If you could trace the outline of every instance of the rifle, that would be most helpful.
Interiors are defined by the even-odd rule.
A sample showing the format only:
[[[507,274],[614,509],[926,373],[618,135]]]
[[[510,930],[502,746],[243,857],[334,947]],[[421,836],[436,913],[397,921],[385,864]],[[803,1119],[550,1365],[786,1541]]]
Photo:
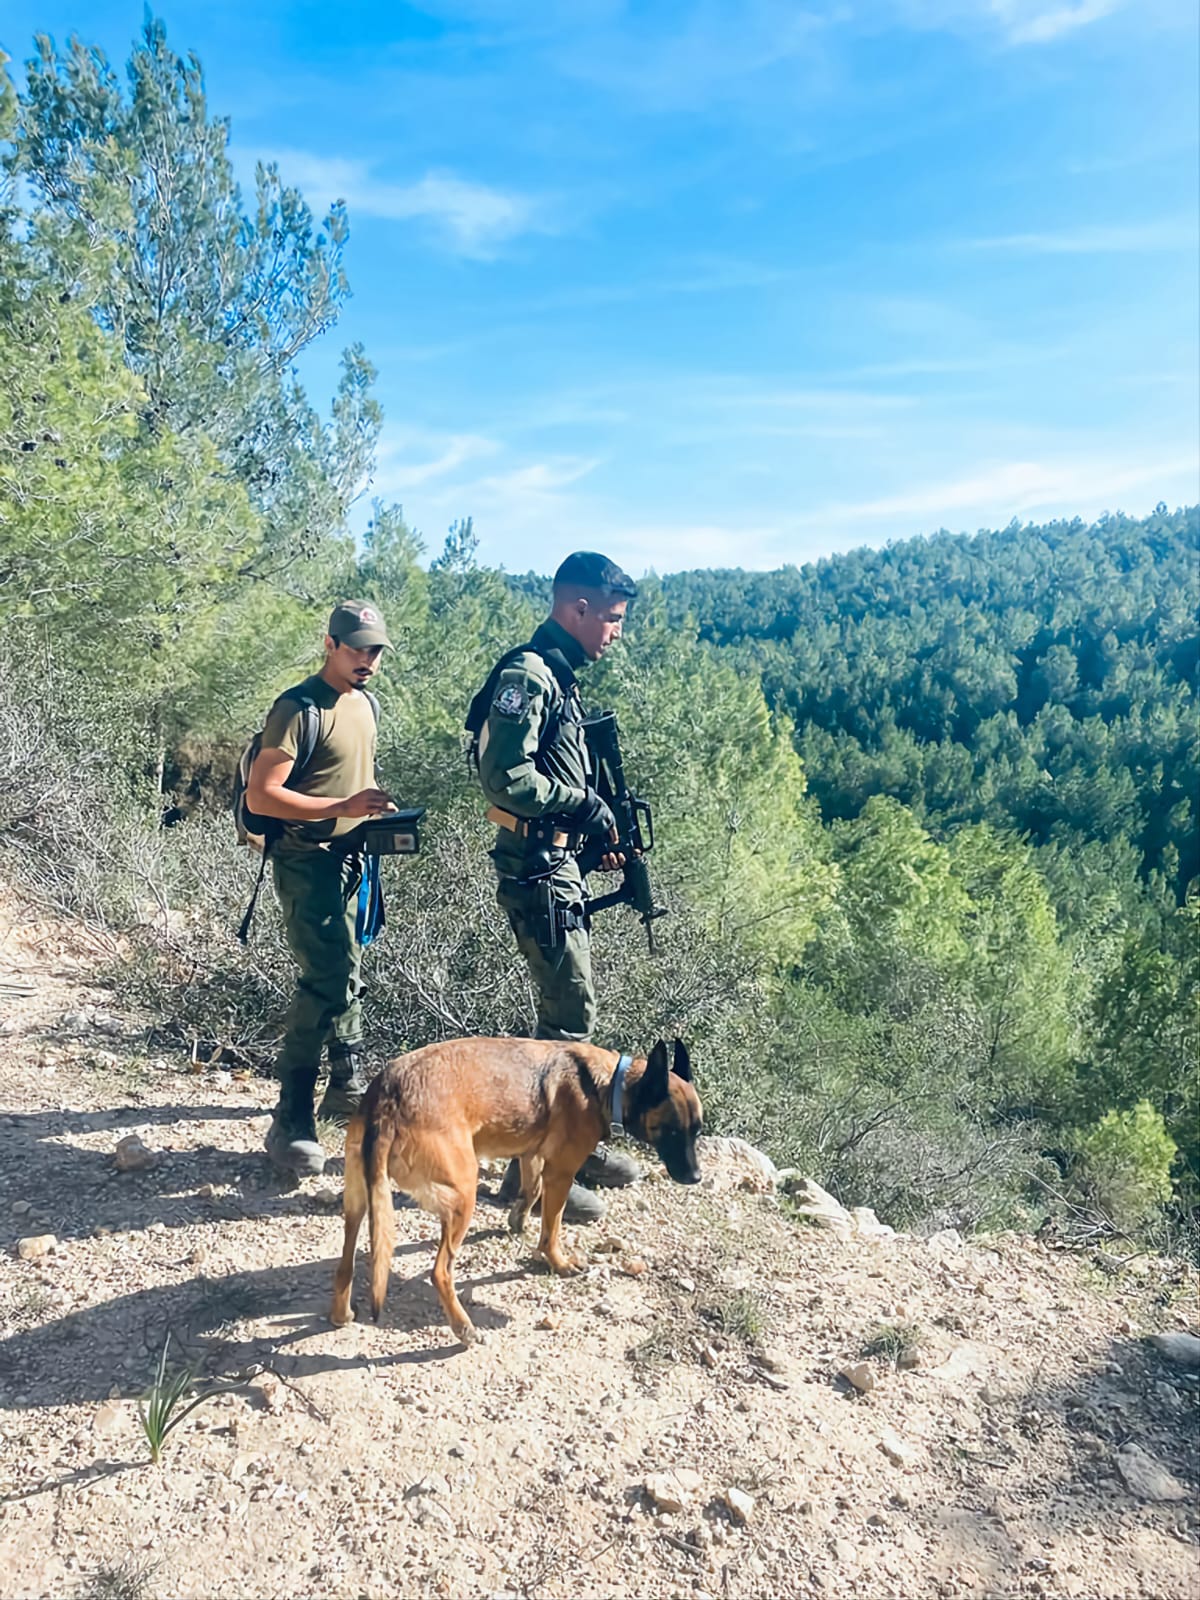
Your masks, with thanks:
[[[594,870],[607,853],[621,853],[625,857],[620,888],[588,902],[589,916],[618,904],[628,904],[638,914],[647,931],[649,950],[654,953],[653,920],[667,914],[668,907],[656,905],[644,856],[653,846],[653,821],[649,803],[631,793],[624,775],[615,712],[601,712],[586,716],[582,725],[591,757],[596,789],[612,810],[616,819],[617,840],[591,840],[579,858],[584,873]]]

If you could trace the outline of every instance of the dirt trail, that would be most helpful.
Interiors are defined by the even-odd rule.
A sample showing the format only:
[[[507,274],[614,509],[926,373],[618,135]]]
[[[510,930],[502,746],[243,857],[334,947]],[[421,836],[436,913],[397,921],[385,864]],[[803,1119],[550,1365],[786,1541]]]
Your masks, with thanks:
[[[458,1275],[486,1344],[466,1352],[451,1340],[429,1281],[434,1225],[403,1207],[386,1322],[334,1331],[324,1319],[340,1236],[339,1172],[282,1192],[260,1153],[272,1085],[146,1049],[146,1020],[117,1015],[93,975],[103,954],[77,929],[31,919],[8,897],[0,904],[0,1595],[266,1600],[391,1596],[465,1600],[750,1600],[776,1596],[916,1600],[926,1596],[1192,1600],[1199,1589],[1195,1377],[1165,1363],[1143,1335],[1192,1326],[1195,1283],[1164,1263],[1077,1260],[1015,1235],[970,1242],[835,1237],[799,1224],[783,1199],[742,1188],[745,1166],[710,1150],[704,1187],[685,1191],[656,1175],[612,1199],[607,1223],[576,1235],[592,1257],[586,1277],[558,1282],[533,1264],[531,1241],[509,1237],[500,1210],[481,1202]],[[150,1466],[134,1408],[169,1333],[172,1353],[241,1386],[199,1407],[169,1439],[162,1466]],[[839,1377],[879,1329],[918,1327],[917,1366],[900,1371],[887,1353],[865,1359],[875,1386],[861,1394]],[[130,1132],[158,1155],[149,1171],[118,1173],[112,1152]],[[54,1235],[49,1254],[21,1260],[19,1240]]]

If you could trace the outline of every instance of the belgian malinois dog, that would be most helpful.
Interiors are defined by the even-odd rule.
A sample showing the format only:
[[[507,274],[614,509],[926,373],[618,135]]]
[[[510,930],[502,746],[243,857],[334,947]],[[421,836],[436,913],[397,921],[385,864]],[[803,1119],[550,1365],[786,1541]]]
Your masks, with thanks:
[[[390,1063],[371,1084],[346,1133],[343,1254],[335,1275],[331,1320],[338,1327],[352,1321],[351,1295],[357,1236],[368,1212],[372,1271],[371,1310],[377,1321],[385,1303],[395,1237],[392,1183],[441,1220],[442,1234],[431,1276],[452,1330],[465,1345],[477,1335],[455,1292],[453,1267],[475,1208],[479,1158],[520,1157],[521,1194],[509,1215],[510,1229],[520,1232],[531,1209],[540,1199],[542,1214],[538,1252],[557,1273],[576,1272],[583,1262],[564,1253],[560,1237],[562,1211],[575,1174],[600,1140],[619,1126],[658,1152],[673,1180],[690,1185],[700,1181],[695,1148],[703,1117],[685,1046],[676,1040],[672,1062],[663,1040],[642,1060],[591,1045],[511,1038],[465,1038],[427,1046]]]

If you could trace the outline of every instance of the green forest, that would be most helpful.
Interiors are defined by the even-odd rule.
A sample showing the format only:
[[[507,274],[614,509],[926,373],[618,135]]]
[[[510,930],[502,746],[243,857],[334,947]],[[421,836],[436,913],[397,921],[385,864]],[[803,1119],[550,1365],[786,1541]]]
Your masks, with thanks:
[[[618,710],[630,777],[655,806],[654,885],[672,913],[656,925],[656,952],[623,910],[596,923],[602,1042],[639,1045],[676,1032],[691,1045],[711,1131],[741,1134],[898,1226],[1047,1226],[1073,1237],[1146,1233],[1169,1245],[1190,1237],[1200,1182],[1200,853],[1195,806],[1200,795],[1200,510],[1159,508],[1151,515],[932,536],[771,572],[693,571],[645,581],[622,646],[586,678],[587,698]],[[0,81],[0,873],[113,937],[112,983],[158,1021],[157,1048],[206,1040],[265,1064],[291,982],[277,917],[264,904],[247,950],[233,937],[257,867],[236,845],[226,806],[235,759],[276,693],[313,668],[332,599],[353,594],[378,601],[397,645],[380,676],[382,777],[402,803],[429,808],[422,855],[387,866],[388,936],[370,955],[370,1043],[377,1059],[440,1037],[525,1031],[532,999],[495,901],[482,801],[461,753],[465,704],[502,650],[528,636],[548,597],[548,579],[482,567],[470,515],[427,545],[396,505],[377,503],[357,536],[350,510],[368,490],[381,419],[367,351],[346,349],[335,394],[312,399],[296,375],[304,349],[334,332],[346,296],[349,220],[340,206],[319,218],[273,166],[259,167],[252,195],[234,182],[227,124],[207,106],[201,66],[151,21],[125,67],[78,40],[60,51],[40,39],[23,71]]]

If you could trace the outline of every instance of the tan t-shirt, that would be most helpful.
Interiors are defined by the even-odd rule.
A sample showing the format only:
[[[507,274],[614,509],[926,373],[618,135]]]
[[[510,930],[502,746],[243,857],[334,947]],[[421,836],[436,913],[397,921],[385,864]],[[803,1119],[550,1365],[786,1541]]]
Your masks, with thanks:
[[[320,720],[319,733],[313,755],[296,782],[288,786],[300,794],[328,798],[345,798],[375,784],[376,721],[367,696],[356,689],[339,695],[317,674],[298,687],[318,706]],[[277,749],[294,758],[298,754],[304,707],[286,694],[277,699],[268,714],[261,742],[263,749]],[[320,842],[349,832],[359,825],[359,818],[334,818],[313,822],[285,824],[285,839],[290,843]]]

